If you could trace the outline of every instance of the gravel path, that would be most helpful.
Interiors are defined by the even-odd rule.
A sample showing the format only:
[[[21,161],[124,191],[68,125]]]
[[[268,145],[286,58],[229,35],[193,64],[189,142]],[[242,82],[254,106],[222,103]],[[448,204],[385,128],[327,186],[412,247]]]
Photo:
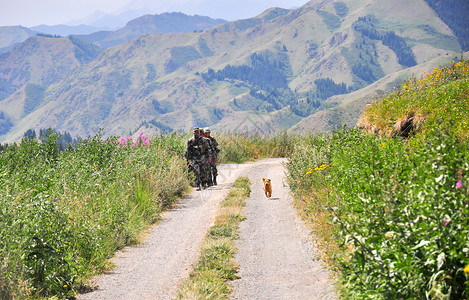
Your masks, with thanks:
[[[240,224],[240,239],[237,244],[238,252],[235,258],[240,265],[240,279],[233,282],[234,289],[231,299],[337,299],[334,287],[331,282],[329,272],[318,259],[311,240],[311,234],[294,209],[285,176],[285,169],[279,159],[263,160],[262,165],[257,168],[250,169],[247,174],[252,184],[252,191],[244,210],[247,220]],[[262,186],[262,177],[271,178],[273,189],[272,198],[266,200]]]
[[[314,251],[310,241],[309,233],[298,218],[291,204],[288,188],[282,183],[284,172],[281,159],[269,159],[240,165],[223,165],[219,167],[218,185],[202,191],[193,193],[180,201],[175,208],[164,213],[161,222],[152,227],[146,240],[140,246],[126,247],[113,258],[113,262],[117,267],[108,273],[94,279],[98,289],[90,293],[78,295],[77,299],[170,299],[176,295],[178,284],[190,274],[192,264],[197,261],[201,242],[209,227],[213,216],[219,204],[226,196],[233,182],[240,176],[248,176],[252,183],[252,191],[245,212],[248,219],[241,224],[241,237],[237,259],[241,266],[241,279],[234,282],[235,289],[232,299],[334,299],[333,288],[329,281],[329,274],[315,258]],[[262,191],[261,177],[271,177],[273,184],[273,198],[266,200]]]

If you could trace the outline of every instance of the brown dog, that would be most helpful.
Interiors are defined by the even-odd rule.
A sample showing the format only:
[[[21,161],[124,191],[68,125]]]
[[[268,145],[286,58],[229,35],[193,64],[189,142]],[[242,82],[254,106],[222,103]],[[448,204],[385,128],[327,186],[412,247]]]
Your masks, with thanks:
[[[272,187],[271,180],[272,179],[263,177],[262,179],[263,181],[263,187],[265,194],[266,198],[269,199],[271,197],[272,193]]]

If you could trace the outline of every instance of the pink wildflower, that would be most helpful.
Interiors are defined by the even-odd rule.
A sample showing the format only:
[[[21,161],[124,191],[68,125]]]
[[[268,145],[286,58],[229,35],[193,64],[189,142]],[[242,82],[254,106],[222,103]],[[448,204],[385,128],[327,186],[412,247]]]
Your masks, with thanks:
[[[450,222],[451,221],[445,218],[444,221],[444,226],[447,226]]]
[[[460,181],[456,183],[456,189],[463,187],[462,186],[462,181]]]

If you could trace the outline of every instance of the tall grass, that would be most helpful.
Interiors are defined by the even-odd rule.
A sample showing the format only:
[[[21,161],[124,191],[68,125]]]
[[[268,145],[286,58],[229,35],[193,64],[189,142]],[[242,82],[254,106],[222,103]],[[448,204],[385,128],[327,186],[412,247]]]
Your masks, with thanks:
[[[458,109],[463,102],[454,92],[460,90],[461,76],[443,82],[436,88],[431,84],[426,91],[432,103],[446,103],[446,109],[438,110],[440,120],[433,122],[434,115],[428,115],[422,126],[406,139],[398,137],[390,138],[385,136],[368,134],[358,129],[349,130],[341,129],[330,135],[302,137],[288,162],[289,182],[296,199],[305,216],[311,220],[319,220],[324,223],[313,225],[325,250],[330,253],[329,260],[339,273],[342,283],[342,298],[347,299],[463,299],[469,297],[469,275],[463,271],[469,264],[469,147],[466,128],[451,120],[457,112],[463,114],[463,119],[469,118],[469,111]],[[404,91],[400,90],[367,109],[366,117],[375,124],[393,124],[395,116],[392,107],[406,107],[416,104],[391,102],[402,96]],[[423,101],[420,105],[422,111],[432,106]],[[446,69],[451,70],[462,67],[465,63],[459,63]],[[436,93],[436,89],[446,91],[446,93]],[[465,69],[461,71],[467,77]]]
[[[296,136],[291,136],[285,131],[283,132],[279,132],[271,135],[263,136],[259,134],[246,134],[221,132],[216,137],[221,149],[219,156],[220,161],[224,163],[240,163],[260,158],[275,157],[286,157],[294,148]]]
[[[19,146],[10,146],[0,154],[0,299],[56,296],[69,297],[86,287],[87,278],[109,267],[106,262],[117,249],[136,243],[142,230],[157,220],[162,209],[169,206],[187,190],[189,181],[182,158],[185,142],[182,136],[175,134],[157,137],[151,141],[142,136],[137,140],[111,138],[103,139],[99,134],[82,141],[75,147],[62,151],[57,145],[58,135],[51,132],[42,139],[23,140]]]

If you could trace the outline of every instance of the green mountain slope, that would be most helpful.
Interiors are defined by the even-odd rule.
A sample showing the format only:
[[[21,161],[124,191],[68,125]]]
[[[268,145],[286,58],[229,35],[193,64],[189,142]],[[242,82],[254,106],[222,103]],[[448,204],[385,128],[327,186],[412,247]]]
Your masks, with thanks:
[[[350,0],[338,2],[314,0],[295,10],[272,9],[255,18],[223,24],[205,32],[148,34],[107,49],[95,59],[75,70],[59,82],[48,87],[44,94],[44,101],[25,117],[14,119],[11,131],[0,139],[13,140],[30,128],[41,128],[49,126],[81,136],[92,134],[104,127],[104,134],[124,135],[137,130],[146,131],[150,134],[163,130],[186,130],[194,126],[211,126],[214,130],[267,131],[289,128],[311,115],[340,105],[352,95],[360,94],[363,89],[380,80],[392,83],[401,78],[391,75],[413,66],[419,66],[440,57],[450,59],[460,54],[461,47],[456,37],[424,0],[390,2],[371,0],[364,1]],[[21,95],[8,99],[9,103],[23,102]],[[352,113],[349,118],[357,120],[359,114]],[[324,121],[334,120],[332,115]]]

